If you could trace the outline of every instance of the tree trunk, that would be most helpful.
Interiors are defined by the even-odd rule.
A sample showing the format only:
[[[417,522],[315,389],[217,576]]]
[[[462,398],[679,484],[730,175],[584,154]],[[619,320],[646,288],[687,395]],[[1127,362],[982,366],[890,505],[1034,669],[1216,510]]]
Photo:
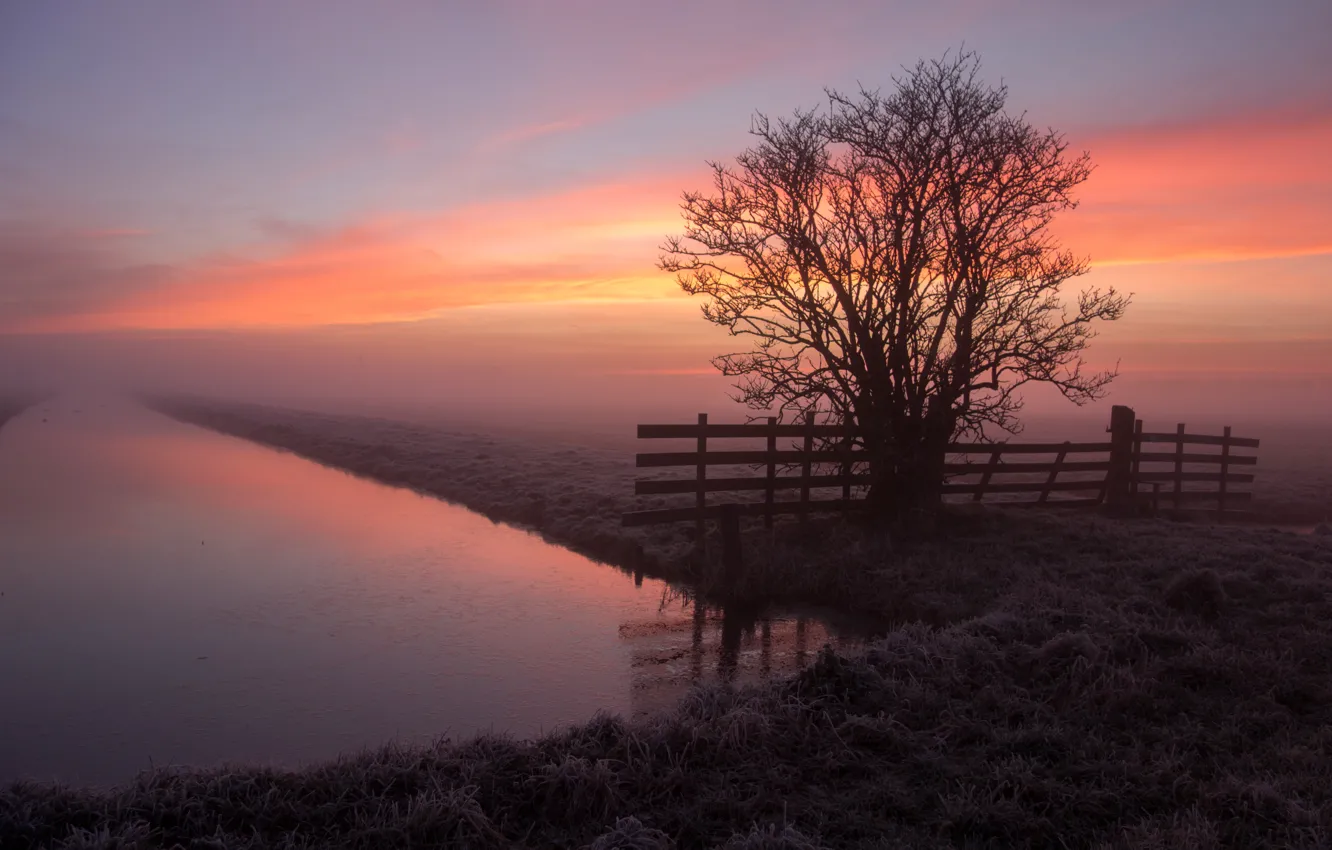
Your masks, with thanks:
[[[918,424],[909,438],[891,443],[885,441],[879,445],[877,451],[871,449],[870,471],[871,481],[867,502],[869,520],[873,523],[894,523],[934,514],[940,506],[947,450],[952,433],[951,424],[940,421],[930,421],[927,416],[927,422]]]

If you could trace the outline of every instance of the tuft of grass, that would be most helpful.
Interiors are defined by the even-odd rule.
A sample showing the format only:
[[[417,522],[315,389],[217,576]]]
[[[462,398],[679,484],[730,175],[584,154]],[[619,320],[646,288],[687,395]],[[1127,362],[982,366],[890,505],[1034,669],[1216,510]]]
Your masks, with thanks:
[[[639,819],[632,816],[617,819],[613,828],[609,831],[599,836],[588,846],[589,850],[674,850],[675,845],[668,835],[660,830],[645,826]]]
[[[1220,615],[1227,602],[1226,594],[1219,578],[1213,570],[1205,569],[1181,574],[1170,582],[1165,589],[1164,598],[1167,605],[1177,610],[1193,614],[1209,621],[1214,620]]]
[[[779,827],[773,823],[763,827],[754,826],[749,832],[742,835],[735,835],[722,846],[722,850],[825,850],[824,846],[808,838],[797,830],[787,826]]]

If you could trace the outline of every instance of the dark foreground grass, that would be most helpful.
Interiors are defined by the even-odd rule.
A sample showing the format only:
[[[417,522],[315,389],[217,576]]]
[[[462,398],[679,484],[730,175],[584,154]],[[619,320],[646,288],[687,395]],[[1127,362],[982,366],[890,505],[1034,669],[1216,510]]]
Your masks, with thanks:
[[[695,690],[670,714],[634,724],[602,715],[582,726],[534,741],[487,737],[417,749],[386,748],[297,772],[250,768],[145,774],[130,786],[103,793],[24,783],[0,791],[0,847],[415,847],[772,848],[855,847],[1306,848],[1332,846],[1332,538],[1148,522],[1136,523],[988,511],[950,521],[941,538],[898,545],[831,523],[781,545],[788,558],[812,571],[869,564],[887,615],[910,620],[855,658],[824,654],[796,678],[749,690]]]

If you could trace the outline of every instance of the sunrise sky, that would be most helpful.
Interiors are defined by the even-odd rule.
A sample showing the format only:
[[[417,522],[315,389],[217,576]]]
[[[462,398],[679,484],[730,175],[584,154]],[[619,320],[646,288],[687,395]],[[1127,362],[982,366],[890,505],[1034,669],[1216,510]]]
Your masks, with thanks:
[[[1127,317],[1099,338],[1090,355],[1140,380],[1188,377],[1284,384],[1295,401],[1332,384],[1332,5],[1325,0],[1159,2],[381,2],[44,2],[0,5],[0,334],[11,374],[141,340],[212,340],[212,362],[256,339],[322,340],[353,363],[356,345],[470,353],[501,373],[546,368],[610,379],[699,375],[727,344],[655,265],[663,236],[678,230],[680,191],[706,187],[705,159],[728,160],[744,148],[753,111],[782,115],[821,102],[823,87],[888,86],[901,67],[963,45],[981,54],[986,79],[1008,83],[1011,109],[1062,131],[1097,164],[1079,207],[1058,225],[1065,244],[1095,264],[1084,284],[1117,286],[1136,295]]]

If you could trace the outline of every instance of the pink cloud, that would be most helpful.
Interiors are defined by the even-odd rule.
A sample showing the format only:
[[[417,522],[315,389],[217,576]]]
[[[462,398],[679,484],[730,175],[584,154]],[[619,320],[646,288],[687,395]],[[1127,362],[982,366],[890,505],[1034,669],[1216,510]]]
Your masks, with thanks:
[[[539,138],[574,130],[585,126],[591,122],[587,119],[575,118],[541,122],[518,126],[499,134],[490,140],[487,144],[500,145],[518,145]]]
[[[330,232],[310,231],[279,222],[268,225],[282,236],[285,247],[264,256],[210,257],[173,271],[169,286],[111,292],[93,302],[63,304],[64,309],[17,317],[8,330],[45,331],[120,328],[186,328],[307,325],[396,321],[419,318],[443,309],[485,304],[579,300],[639,300],[676,296],[671,278],[655,270],[658,243],[676,227],[676,194],[683,181],[680,177],[644,177],[521,200],[478,204],[441,214],[379,216]]]

